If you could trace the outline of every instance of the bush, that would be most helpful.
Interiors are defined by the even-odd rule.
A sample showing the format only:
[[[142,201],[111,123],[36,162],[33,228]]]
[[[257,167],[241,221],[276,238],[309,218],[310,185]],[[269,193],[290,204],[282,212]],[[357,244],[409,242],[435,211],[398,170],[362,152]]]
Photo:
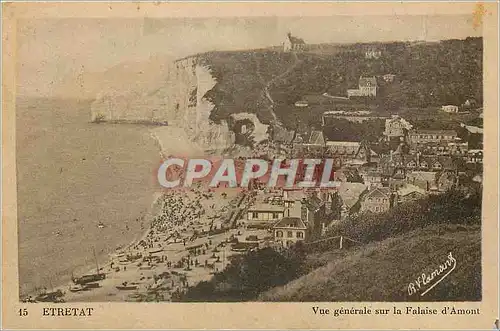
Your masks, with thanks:
[[[279,252],[271,248],[266,248],[250,252],[245,255],[239,256],[233,259],[230,265],[222,272],[218,274],[211,280],[207,282],[202,282],[188,290],[183,296],[178,299],[181,301],[242,301],[251,300],[257,298],[259,294],[273,287],[285,284],[303,274],[303,265],[305,257],[305,250],[301,243],[299,243],[286,251]]]
[[[327,236],[342,235],[366,243],[374,241],[379,241],[417,229],[436,224],[457,224],[466,225],[481,224],[481,211],[482,195],[480,190],[474,191],[468,193],[456,190],[452,190],[443,194],[437,195],[432,195],[426,198],[410,203],[400,205],[385,213],[375,214],[362,214],[356,217],[353,217],[339,223],[328,231]]]

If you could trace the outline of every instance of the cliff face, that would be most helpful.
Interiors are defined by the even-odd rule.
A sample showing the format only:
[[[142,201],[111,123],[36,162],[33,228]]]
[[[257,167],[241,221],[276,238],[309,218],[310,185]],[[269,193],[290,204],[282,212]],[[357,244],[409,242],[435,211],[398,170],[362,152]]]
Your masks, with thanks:
[[[91,121],[145,123],[168,123],[165,130],[171,127],[183,128],[190,139],[205,150],[220,151],[228,148],[235,143],[235,135],[230,128],[227,121],[221,121],[219,125],[211,121],[209,117],[214,105],[205,99],[204,95],[217,83],[207,68],[199,63],[195,57],[190,57],[169,64],[164,79],[158,83],[158,88],[137,89],[129,92],[103,91],[91,106]]]

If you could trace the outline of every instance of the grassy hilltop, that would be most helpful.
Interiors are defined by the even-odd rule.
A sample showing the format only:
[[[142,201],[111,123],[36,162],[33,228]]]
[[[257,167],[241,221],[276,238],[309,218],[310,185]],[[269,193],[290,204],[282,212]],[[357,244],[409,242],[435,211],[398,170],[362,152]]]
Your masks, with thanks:
[[[256,114],[262,123],[270,124],[273,117],[268,109],[272,108],[280,121],[288,128],[295,129],[300,124],[304,128],[320,125],[320,115],[323,111],[351,109],[358,110],[369,109],[381,112],[396,111],[408,108],[421,109],[449,104],[459,105],[472,97],[478,105],[482,104],[482,38],[473,37],[462,40],[449,40],[429,43],[401,42],[340,45],[309,45],[307,50],[298,54],[284,53],[278,47],[248,51],[213,52],[200,55],[203,62],[210,68],[219,83],[205,96],[216,105],[211,115],[212,120],[217,121],[227,118],[230,114],[244,111]],[[377,76],[379,85],[378,96],[371,100],[339,101],[317,104],[306,111],[295,108],[293,104],[307,95],[311,97],[318,96],[326,92],[331,95],[346,96],[347,88],[357,88],[358,78],[362,76]],[[366,59],[364,51],[369,47],[374,47],[382,51],[382,56],[378,59]],[[394,83],[385,83],[380,76],[390,73],[396,75]],[[271,100],[266,95],[267,90]]]
[[[360,301],[481,301],[481,231],[479,226],[462,226],[442,225],[426,227],[420,230],[415,230],[403,235],[370,244],[363,248],[341,257],[330,259],[328,254],[323,254],[326,264],[290,283],[270,290],[258,298],[264,301]],[[414,282],[424,271],[427,275],[445,262],[450,251],[457,262],[456,269],[437,286],[423,296],[417,294],[409,295],[407,288],[410,282]]]

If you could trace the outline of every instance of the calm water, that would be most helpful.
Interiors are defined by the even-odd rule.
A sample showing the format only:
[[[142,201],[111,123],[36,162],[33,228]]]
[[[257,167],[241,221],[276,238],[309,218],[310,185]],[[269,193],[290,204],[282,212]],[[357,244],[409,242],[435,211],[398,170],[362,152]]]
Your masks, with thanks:
[[[157,188],[155,173],[160,161],[158,148],[154,140],[150,137],[146,126],[122,124],[90,124],[89,103],[66,100],[37,100],[17,100],[17,161],[20,289],[21,295],[37,287],[61,285],[70,279],[73,271],[76,275],[95,265],[92,249],[96,251],[100,263],[104,262],[108,253],[116,249],[117,245],[125,245],[141,234],[141,222],[136,219],[147,213],[151,205],[154,193]],[[107,226],[102,229],[97,227],[100,220]],[[145,219],[144,228],[148,225]]]

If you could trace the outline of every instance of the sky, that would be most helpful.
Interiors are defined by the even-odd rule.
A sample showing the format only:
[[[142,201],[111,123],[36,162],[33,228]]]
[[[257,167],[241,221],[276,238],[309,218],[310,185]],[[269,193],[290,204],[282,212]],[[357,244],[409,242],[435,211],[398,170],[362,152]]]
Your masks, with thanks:
[[[428,16],[409,15],[401,16],[336,16],[331,17],[278,17],[218,18],[116,19],[76,18],[19,20],[17,35],[17,91],[18,95],[43,96],[53,96],[68,79],[75,79],[83,72],[103,72],[109,68],[124,62],[147,61],[151,56],[159,55],[177,58],[205,51],[248,49],[280,45],[288,31],[310,43],[345,43],[379,41],[414,40],[425,40],[432,41],[481,35],[481,31],[472,28],[472,15],[450,15]]]

